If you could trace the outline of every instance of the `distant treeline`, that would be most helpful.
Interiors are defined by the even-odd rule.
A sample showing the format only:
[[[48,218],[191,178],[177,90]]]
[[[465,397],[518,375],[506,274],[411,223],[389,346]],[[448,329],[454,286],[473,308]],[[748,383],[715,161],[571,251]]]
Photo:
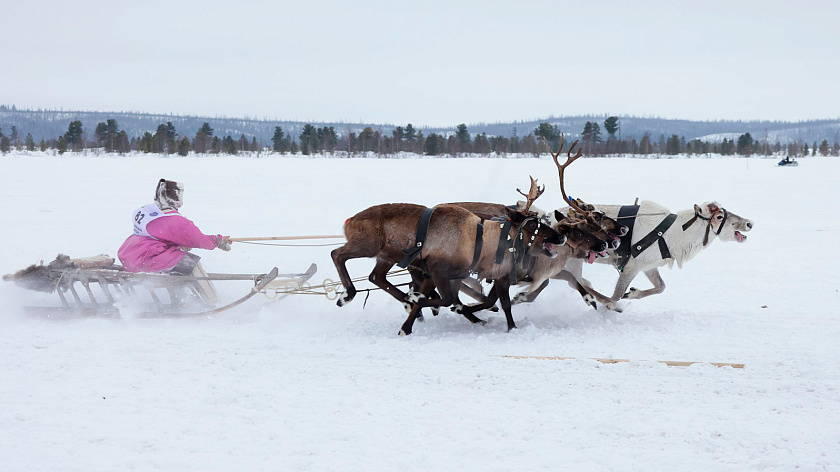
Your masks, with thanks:
[[[97,124],[94,130],[86,130],[80,120],[71,121],[65,133],[50,139],[41,139],[36,143],[31,133],[22,136],[22,132],[12,125],[7,136],[0,127],[0,152],[6,153],[12,150],[45,151],[52,150],[60,154],[90,150],[126,154],[132,151],[168,155],[211,154],[270,153],[309,155],[319,153],[350,155],[372,153],[379,156],[412,153],[439,156],[495,155],[502,156],[509,154],[538,155],[547,152],[547,145],[557,152],[562,145],[567,152],[573,144],[571,138],[565,139],[558,126],[547,122],[540,123],[534,130],[520,137],[515,130],[512,136],[489,136],[485,133],[471,133],[466,124],[459,124],[450,132],[431,132],[427,135],[410,125],[395,127],[389,135],[367,126],[359,132],[338,134],[333,126],[318,127],[306,123],[296,137],[277,125],[269,143],[263,143],[254,136],[219,136],[209,122],[204,122],[194,133],[180,134],[171,121],[159,124],[154,132],[147,131],[138,137],[129,137],[114,118]],[[766,139],[755,139],[749,132],[735,138],[712,142],[698,139],[687,140],[684,136],[660,134],[655,140],[648,131],[638,140],[634,137],[621,139],[616,135],[620,128],[620,118],[611,115],[603,121],[604,133],[599,122],[586,121],[576,141],[586,156],[676,154],[766,155],[781,154],[792,156],[840,154],[840,144],[836,138],[832,144],[827,139],[809,144],[800,140],[783,145],[778,141],[770,142]]]

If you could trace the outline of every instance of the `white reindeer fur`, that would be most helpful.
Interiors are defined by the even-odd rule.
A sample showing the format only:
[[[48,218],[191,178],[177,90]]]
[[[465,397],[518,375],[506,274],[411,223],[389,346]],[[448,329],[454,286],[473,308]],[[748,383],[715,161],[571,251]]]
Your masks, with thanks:
[[[637,257],[630,258],[619,278],[613,296],[609,298],[595,291],[587,280],[582,277],[583,261],[579,259],[569,259],[565,267],[597,300],[611,309],[615,309],[615,304],[624,294],[631,281],[640,273],[645,273],[654,285],[653,289],[642,291],[631,289],[631,298],[640,298],[664,291],[664,283],[658,273],[657,268],[666,265],[670,267],[676,262],[679,268],[712,243],[717,237],[714,230],[710,231],[708,243],[704,246],[703,242],[709,221],[698,218],[684,232],[682,226],[696,215],[694,208],[677,213],[677,219],[663,235],[672,257],[667,259],[662,259],[659,245],[655,243],[650,246]],[[671,212],[666,208],[654,202],[642,200],[633,229],[632,243],[635,244],[649,233]],[[726,222],[727,227],[750,225],[739,229],[749,231],[752,222],[730,213],[730,219]],[[608,217],[617,218],[621,205],[600,205],[595,206]],[[618,258],[611,250],[609,258],[598,258],[596,262],[615,265]],[[703,216],[708,218],[712,215],[708,208],[710,204],[721,206],[714,202],[706,202],[701,207]],[[536,290],[539,285],[532,284],[525,292]],[[559,211],[568,211],[567,207]],[[724,235],[729,239],[729,234]]]

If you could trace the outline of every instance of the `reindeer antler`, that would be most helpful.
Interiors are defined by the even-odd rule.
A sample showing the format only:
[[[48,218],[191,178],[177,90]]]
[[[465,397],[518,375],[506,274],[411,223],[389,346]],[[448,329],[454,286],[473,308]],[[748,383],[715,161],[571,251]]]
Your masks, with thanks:
[[[586,213],[577,203],[569,199],[565,193],[564,184],[564,169],[577,159],[582,156],[582,147],[578,148],[576,155],[572,156],[572,151],[579,142],[579,140],[573,142],[567,154],[567,158],[566,163],[561,165],[558,159],[565,143],[565,138],[564,134],[561,134],[561,146],[557,153],[553,152],[547,140],[544,137],[544,142],[556,165],[559,171],[560,189],[565,202],[569,204],[574,208],[582,213]]]
[[[529,191],[527,194],[523,193],[519,188],[516,189],[520,194],[526,197],[527,203],[522,212],[527,213],[534,201],[542,195],[545,190],[545,186],[539,187],[537,184],[537,180],[530,176],[531,183]]]

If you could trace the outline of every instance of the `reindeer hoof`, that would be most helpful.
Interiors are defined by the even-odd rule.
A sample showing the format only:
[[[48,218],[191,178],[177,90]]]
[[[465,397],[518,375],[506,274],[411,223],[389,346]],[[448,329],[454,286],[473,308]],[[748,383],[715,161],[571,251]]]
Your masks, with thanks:
[[[336,303],[338,307],[342,307],[352,301],[353,297],[351,296],[346,292],[344,292],[339,296],[337,301]]]
[[[526,302],[525,297],[526,299],[525,294],[524,292],[521,292],[516,295],[515,295],[511,301],[511,304],[518,304]]]
[[[507,332],[511,332],[513,330],[518,328],[514,325],[510,325],[512,326],[509,326]]]
[[[412,308],[412,306],[411,304],[407,302],[403,302],[403,304],[404,310],[408,313],[410,313]]]
[[[416,292],[410,292],[406,298],[407,301],[411,303],[416,303],[422,299],[426,299],[426,296],[420,293]]]
[[[453,312],[457,314],[463,314],[465,309],[464,305],[460,304],[455,304],[449,309]]]
[[[431,308],[431,309],[433,316],[438,316],[440,311],[440,308],[438,307]]]
[[[622,299],[635,299],[636,295],[638,291],[636,288],[632,287],[622,296]]]
[[[405,331],[401,329],[398,334],[400,336],[406,336],[408,335]]]
[[[593,309],[597,309],[597,304],[595,298],[590,294],[588,294],[583,297],[584,302],[588,305],[592,307]]]
[[[495,305],[488,309],[488,311],[496,313],[499,312],[499,307]]]

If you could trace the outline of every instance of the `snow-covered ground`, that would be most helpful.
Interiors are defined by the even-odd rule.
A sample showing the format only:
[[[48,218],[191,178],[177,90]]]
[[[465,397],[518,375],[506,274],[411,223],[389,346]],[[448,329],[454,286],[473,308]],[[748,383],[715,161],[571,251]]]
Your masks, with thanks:
[[[803,158],[798,168],[774,168],[775,159],[709,159],[582,159],[567,170],[567,191],[594,203],[632,203],[636,197],[657,201],[675,212],[712,199],[756,224],[745,244],[715,242],[682,269],[662,270],[668,289],[661,295],[629,303],[621,314],[595,312],[565,285],[553,283],[534,304],[513,306],[519,329],[507,334],[503,315],[491,314],[487,326],[475,326],[448,311],[417,325],[411,337],[396,336],[405,314],[398,302],[378,291],[343,308],[320,296],[292,296],[276,303],[257,297],[233,312],[202,319],[48,321],[25,317],[20,307],[55,302],[53,297],[0,283],[0,471],[286,471],[426,471],[430,470],[521,471],[793,471],[840,470],[840,325],[837,321],[840,212],[836,207],[840,158]],[[160,177],[186,182],[184,214],[207,233],[253,236],[340,233],[343,220],[370,205],[387,202],[515,201],[531,174],[548,186],[537,206],[560,206],[556,169],[550,159],[362,159],[206,157],[28,156],[0,155],[0,273],[7,274],[61,252],[75,257],[115,252],[130,230],[130,211],[150,200]],[[313,261],[320,267],[312,282],[337,278],[326,247],[266,247],[235,244],[232,252],[203,252],[204,264],[212,272],[302,271]],[[609,292],[617,274],[607,266],[588,266],[585,273],[596,287]],[[667,367],[654,359],[746,363],[744,370],[711,366]],[[367,276],[373,261],[350,262],[352,276]],[[575,357],[567,361],[506,358],[502,355]],[[605,366],[590,358],[630,358],[632,362]],[[225,286],[220,289],[229,299],[242,293],[243,286]]]

